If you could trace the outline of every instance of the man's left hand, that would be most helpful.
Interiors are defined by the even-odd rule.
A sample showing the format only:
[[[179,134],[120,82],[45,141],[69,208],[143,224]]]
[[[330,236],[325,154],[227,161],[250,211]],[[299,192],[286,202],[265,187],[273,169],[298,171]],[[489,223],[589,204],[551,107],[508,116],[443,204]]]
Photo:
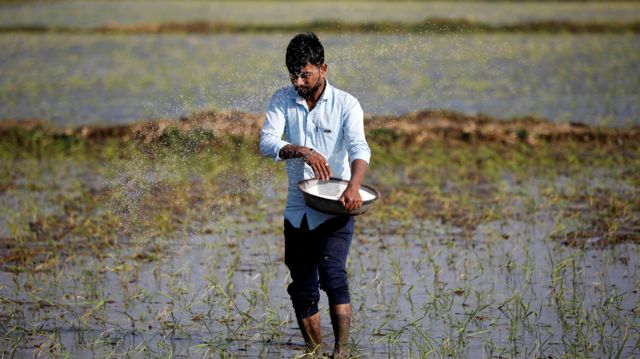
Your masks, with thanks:
[[[357,209],[362,206],[362,198],[360,194],[359,189],[355,186],[349,185],[343,193],[339,199],[339,201],[347,211],[352,211]]]

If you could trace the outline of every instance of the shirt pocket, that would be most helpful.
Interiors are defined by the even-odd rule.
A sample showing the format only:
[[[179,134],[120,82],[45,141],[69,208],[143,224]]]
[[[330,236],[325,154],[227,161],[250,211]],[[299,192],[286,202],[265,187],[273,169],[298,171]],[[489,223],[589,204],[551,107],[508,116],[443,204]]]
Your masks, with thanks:
[[[341,121],[335,121],[331,122],[327,121],[321,121],[315,125],[316,144],[317,142],[327,154],[335,153],[335,147],[339,145],[339,141],[341,137]]]

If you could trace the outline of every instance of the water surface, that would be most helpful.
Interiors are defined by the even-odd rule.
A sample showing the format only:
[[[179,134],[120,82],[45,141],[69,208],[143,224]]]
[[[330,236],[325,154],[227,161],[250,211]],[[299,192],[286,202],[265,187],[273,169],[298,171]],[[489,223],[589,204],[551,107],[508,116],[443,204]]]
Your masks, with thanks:
[[[330,82],[356,96],[367,114],[402,114],[426,108],[438,108],[503,117],[534,115],[546,117],[554,121],[572,121],[605,126],[634,126],[640,122],[640,84],[634,75],[640,67],[640,35],[506,34],[458,35],[320,35],[325,43]],[[284,53],[290,35],[80,35],[50,34],[46,35],[4,34],[0,37],[0,102],[0,118],[43,118],[61,126],[92,123],[125,123],[144,119],[164,117],[174,118],[201,109],[233,109],[262,113],[275,89],[289,84],[284,64]]]

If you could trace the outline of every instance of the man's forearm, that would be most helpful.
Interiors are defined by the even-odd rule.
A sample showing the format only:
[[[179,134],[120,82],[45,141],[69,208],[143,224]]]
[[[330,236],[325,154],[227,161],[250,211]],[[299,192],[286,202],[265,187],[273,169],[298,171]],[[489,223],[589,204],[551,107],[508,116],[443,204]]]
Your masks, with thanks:
[[[298,145],[286,144],[279,152],[279,157],[283,159],[287,159],[305,157],[311,153],[311,149],[307,147]]]
[[[365,174],[368,166],[367,162],[361,159],[355,159],[351,164],[351,178],[349,182],[349,186],[355,186],[359,189],[364,180]]]
[[[279,157],[283,159],[303,158],[305,163],[311,167],[316,177],[322,180],[329,180],[332,175],[332,172],[327,160],[323,155],[311,148],[298,145],[288,144],[283,146],[279,152]]]

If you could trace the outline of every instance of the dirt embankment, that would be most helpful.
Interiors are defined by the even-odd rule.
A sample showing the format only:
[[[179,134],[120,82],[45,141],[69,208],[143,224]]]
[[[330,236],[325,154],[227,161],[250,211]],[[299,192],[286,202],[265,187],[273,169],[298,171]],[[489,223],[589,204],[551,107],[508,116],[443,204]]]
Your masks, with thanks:
[[[406,141],[410,143],[420,143],[435,139],[446,139],[470,142],[478,141],[499,142],[510,144],[521,143],[535,144],[539,142],[549,142],[572,141],[590,143],[602,143],[620,145],[635,145],[640,144],[640,127],[626,128],[612,128],[591,126],[579,123],[565,122],[555,123],[543,118],[529,117],[510,119],[500,119],[484,115],[467,115],[456,112],[437,110],[425,110],[397,117],[372,117],[365,123],[369,132],[387,132],[392,139]]]
[[[467,115],[451,111],[426,110],[400,116],[366,116],[365,127],[370,139],[382,145],[393,143],[419,144],[438,139],[465,142],[499,142],[507,144],[525,143],[533,145],[540,142],[553,142],[570,141],[621,146],[637,146],[640,142],[640,127],[626,128],[621,129],[590,126],[577,123],[555,123],[545,119],[530,117],[514,119],[499,119],[483,115]],[[55,127],[46,121],[38,120],[0,120],[0,138],[16,135],[16,131],[33,131],[45,136],[58,137],[70,137],[98,142],[107,139],[135,140],[147,143],[152,143],[171,133],[186,135],[195,133],[208,134],[212,137],[258,138],[263,121],[263,114],[254,113],[202,111],[177,119],[160,119],[121,125],[87,125],[64,128]]]

